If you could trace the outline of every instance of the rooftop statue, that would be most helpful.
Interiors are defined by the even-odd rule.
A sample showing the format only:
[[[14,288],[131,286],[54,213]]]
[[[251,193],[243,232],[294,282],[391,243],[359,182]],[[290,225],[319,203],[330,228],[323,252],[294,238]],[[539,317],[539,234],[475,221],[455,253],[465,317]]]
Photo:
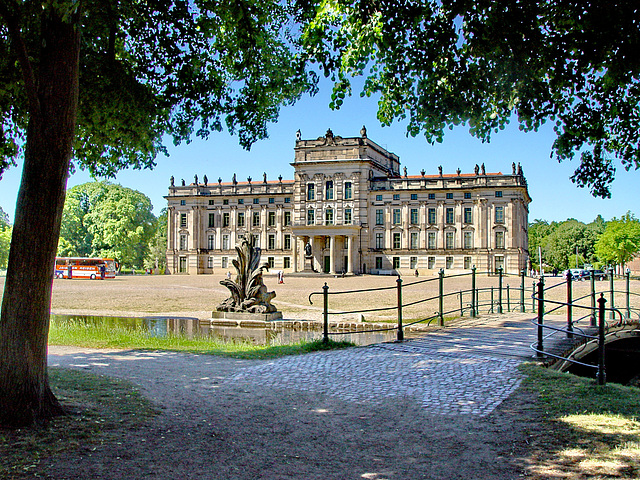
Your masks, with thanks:
[[[267,292],[267,288],[263,283],[262,274],[264,269],[268,269],[267,263],[260,265],[261,249],[253,246],[255,237],[250,233],[240,237],[241,243],[236,249],[239,258],[232,261],[237,273],[235,280],[225,279],[219,282],[230,290],[231,296],[216,307],[216,311],[231,312],[264,313],[276,312],[277,308],[269,302],[276,296],[275,292]]]

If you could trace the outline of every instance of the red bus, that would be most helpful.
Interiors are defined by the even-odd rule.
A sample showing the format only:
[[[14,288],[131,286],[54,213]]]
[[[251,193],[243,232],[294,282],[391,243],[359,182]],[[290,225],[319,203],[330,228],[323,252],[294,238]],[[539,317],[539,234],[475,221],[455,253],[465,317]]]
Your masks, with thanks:
[[[72,278],[97,279],[115,278],[117,265],[114,259],[104,258],[68,257],[57,257],[55,261],[55,278],[63,278],[67,279]]]

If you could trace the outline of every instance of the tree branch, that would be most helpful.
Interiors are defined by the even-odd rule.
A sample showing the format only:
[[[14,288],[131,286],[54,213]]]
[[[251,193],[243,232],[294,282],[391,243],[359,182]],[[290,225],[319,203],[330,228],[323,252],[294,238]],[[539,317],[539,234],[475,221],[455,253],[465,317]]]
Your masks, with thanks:
[[[8,4],[7,0],[0,0],[0,15],[4,20],[9,31],[9,35],[18,56],[18,60],[21,66],[21,70],[29,105],[29,110],[32,115],[40,116],[40,103],[38,98],[36,82],[32,67],[24,41],[20,31],[18,19],[11,13]]]

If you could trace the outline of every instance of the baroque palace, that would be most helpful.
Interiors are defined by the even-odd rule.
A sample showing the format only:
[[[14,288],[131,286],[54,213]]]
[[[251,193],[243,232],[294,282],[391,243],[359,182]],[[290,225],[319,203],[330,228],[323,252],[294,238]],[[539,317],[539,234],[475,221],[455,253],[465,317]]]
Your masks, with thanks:
[[[302,140],[298,130],[294,153],[294,180],[258,180],[237,181],[235,173],[231,182],[209,182],[206,176],[199,182],[175,185],[172,177],[168,196],[168,234],[167,267],[169,273],[184,274],[224,273],[234,270],[231,262],[236,256],[235,247],[242,235],[252,232],[262,252],[262,258],[270,267],[287,272],[315,272],[355,274],[434,274],[442,268],[448,271],[464,271],[476,266],[479,271],[518,273],[528,263],[528,205],[531,201],[522,169],[513,162],[510,174],[486,173],[484,164],[472,173],[442,173],[442,167],[438,167],[438,174],[407,175],[406,166],[401,173],[399,157],[369,139],[364,126],[360,137],[344,138],[327,131],[325,136],[312,140]]]

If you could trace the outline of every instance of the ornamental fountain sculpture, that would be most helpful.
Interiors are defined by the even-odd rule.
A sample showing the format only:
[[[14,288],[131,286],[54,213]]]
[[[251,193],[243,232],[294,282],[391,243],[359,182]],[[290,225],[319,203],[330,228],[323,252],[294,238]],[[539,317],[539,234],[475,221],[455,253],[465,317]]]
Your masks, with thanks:
[[[250,233],[241,237],[241,244],[235,247],[239,258],[232,261],[237,273],[235,281],[228,278],[219,282],[230,290],[231,296],[218,305],[213,313],[213,318],[226,318],[241,319],[259,318],[265,320],[273,320],[282,318],[282,313],[277,311],[276,307],[269,302],[276,296],[276,292],[268,292],[262,278],[263,270],[268,270],[268,263],[260,265],[261,249],[254,246],[255,237]]]

